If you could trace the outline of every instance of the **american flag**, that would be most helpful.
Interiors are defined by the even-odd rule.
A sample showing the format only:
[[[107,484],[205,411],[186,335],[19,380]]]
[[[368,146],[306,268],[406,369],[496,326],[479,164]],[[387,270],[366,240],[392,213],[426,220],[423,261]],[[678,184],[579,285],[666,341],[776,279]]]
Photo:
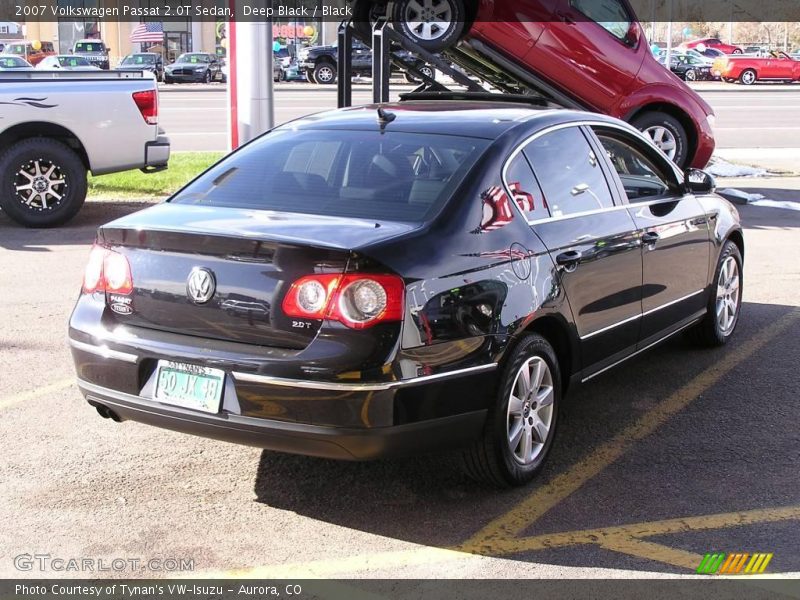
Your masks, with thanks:
[[[510,223],[514,217],[509,200],[508,196],[502,188],[498,186],[493,186],[482,192],[483,208],[483,217],[480,226],[476,232],[485,232],[499,229]]]
[[[141,23],[134,28],[130,36],[130,42],[162,42],[164,34],[163,27],[163,23],[159,22],[150,22],[146,23]]]

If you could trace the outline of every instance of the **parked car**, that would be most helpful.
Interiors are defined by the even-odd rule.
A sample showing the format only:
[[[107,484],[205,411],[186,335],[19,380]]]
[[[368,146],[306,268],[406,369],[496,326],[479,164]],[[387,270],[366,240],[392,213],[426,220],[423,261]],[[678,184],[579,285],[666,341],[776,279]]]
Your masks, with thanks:
[[[32,65],[35,66],[47,57],[55,55],[56,53],[52,42],[42,41],[39,49],[35,49],[32,42],[28,41],[12,42],[6,45],[3,50],[3,54],[7,54],[20,56]]]
[[[72,54],[78,56],[85,58],[90,64],[104,70],[108,70],[110,66],[109,59],[110,50],[102,40],[92,39],[84,39],[76,42],[72,49]]]
[[[209,83],[213,81],[221,81],[222,74],[220,62],[215,54],[194,52],[181,54],[174,63],[166,66],[164,76],[164,82],[168,84],[182,82],[198,82]]]
[[[11,55],[4,55],[0,54],[0,71],[9,71],[30,70],[34,68],[32,65],[19,56]]]
[[[714,48],[706,48],[702,50],[695,48],[693,49],[686,49],[685,52],[687,54],[696,56],[696,57],[705,59],[711,62],[717,58],[727,56],[724,52]]]
[[[752,85],[758,81],[785,81],[790,82],[800,80],[800,61],[794,59],[784,52],[773,52],[767,57],[744,56],[738,57],[729,57],[718,59],[713,63],[712,72],[727,82],[739,82],[745,85]]]
[[[714,150],[713,124],[715,119],[713,110],[699,95],[665,71],[652,55],[644,33],[628,0],[528,0],[524,2],[477,2],[473,0],[438,0],[435,9],[436,23],[421,18],[415,0],[396,0],[393,4],[394,27],[414,42],[432,51],[442,51],[451,62],[479,70],[482,77],[502,88],[512,78],[525,93],[538,92],[563,105],[578,107],[624,119],[649,135],[669,157],[679,165],[706,166]],[[375,5],[369,0],[355,0],[354,16],[363,19],[364,11],[375,11]]]
[[[524,485],[540,471],[552,447],[564,395],[571,386],[584,382],[686,328],[705,346],[729,342],[741,308],[743,237],[736,209],[713,192],[713,178],[699,170],[679,171],[645,136],[620,120],[580,111],[541,110],[510,103],[411,99],[401,103],[332,111],[281,126],[225,158],[164,203],[104,225],[98,232],[68,331],[80,391],[102,416],[118,421],[133,420],[170,429],[287,452],[355,461],[462,446],[469,474],[499,485]]]
[[[684,80],[688,81],[707,80],[712,78],[712,62],[687,54],[676,53],[671,55],[670,60],[670,70]],[[660,64],[665,64],[666,60],[666,56],[659,59]]]
[[[163,81],[164,67],[161,55],[157,53],[135,53],[125,56],[115,70],[120,71],[133,71],[144,70],[153,73],[158,81]]]
[[[336,45],[306,47],[298,52],[298,68],[305,76],[309,82],[323,84],[334,84],[338,78],[337,68],[338,49]],[[352,42],[352,74],[356,76],[372,77],[372,49],[357,39]],[[395,49],[392,53],[432,79],[435,77],[434,71],[423,61],[405,50]],[[393,63],[390,68],[396,73],[401,70]],[[406,74],[406,79],[412,81],[413,79],[410,74]]]
[[[0,103],[2,107],[0,130],[3,151],[0,155],[0,208],[14,221],[30,227],[50,227],[65,223],[77,213],[83,204],[87,189],[87,171],[97,175],[133,169],[158,170],[166,168],[170,152],[170,140],[158,130],[158,100],[154,78],[148,74],[135,75],[101,71],[92,67],[91,71],[78,73],[33,71],[27,72],[0,72]]]
[[[83,57],[71,55],[56,55],[45,58],[37,64],[36,69],[45,70],[89,71],[101,70],[99,67],[91,64]]]
[[[726,54],[743,54],[743,49],[739,46],[724,43],[718,38],[711,38],[704,38],[698,39],[681,44],[680,47],[686,49],[697,49],[702,50],[706,48],[710,48],[718,50]]]

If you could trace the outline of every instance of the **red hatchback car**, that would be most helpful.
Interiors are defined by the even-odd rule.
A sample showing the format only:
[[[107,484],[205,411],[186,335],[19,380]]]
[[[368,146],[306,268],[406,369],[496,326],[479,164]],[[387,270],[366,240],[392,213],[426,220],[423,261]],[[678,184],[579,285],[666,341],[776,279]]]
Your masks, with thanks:
[[[657,62],[649,48],[645,35],[628,0],[500,0],[394,0],[392,18],[395,28],[412,41],[432,52],[443,52],[454,63],[513,80],[524,90],[541,90],[564,103],[626,120],[644,132],[679,166],[703,168],[714,151],[713,125],[714,113],[710,106],[677,77]],[[386,0],[355,0],[354,13],[357,24],[371,21],[377,11],[386,7]]]
[[[695,49],[700,46],[704,46],[707,48],[713,48],[725,53],[726,54],[742,54],[743,50],[738,46],[723,43],[719,38],[703,38],[681,44],[680,48],[689,49]]]

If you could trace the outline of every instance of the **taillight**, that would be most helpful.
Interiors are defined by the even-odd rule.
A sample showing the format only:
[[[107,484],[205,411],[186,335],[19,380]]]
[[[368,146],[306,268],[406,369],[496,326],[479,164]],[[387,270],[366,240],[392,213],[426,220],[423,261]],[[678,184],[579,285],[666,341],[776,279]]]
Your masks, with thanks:
[[[158,100],[156,90],[148,90],[144,91],[134,92],[132,95],[133,99],[139,110],[142,116],[148,124],[154,125],[158,123]]]
[[[88,262],[85,269],[83,285],[83,292],[89,294],[98,291],[104,291],[103,266],[106,250],[100,246],[94,245],[91,250]]]
[[[289,317],[338,321],[353,329],[363,329],[382,322],[400,321],[403,315],[404,282],[400,277],[392,275],[367,275],[355,274],[345,275],[329,275],[304,276],[293,283],[282,304],[283,312]]]
[[[105,292],[123,295],[129,295],[133,290],[133,284],[130,266],[126,257],[116,252],[94,245],[91,251],[84,275],[83,292],[89,294],[96,292]]]

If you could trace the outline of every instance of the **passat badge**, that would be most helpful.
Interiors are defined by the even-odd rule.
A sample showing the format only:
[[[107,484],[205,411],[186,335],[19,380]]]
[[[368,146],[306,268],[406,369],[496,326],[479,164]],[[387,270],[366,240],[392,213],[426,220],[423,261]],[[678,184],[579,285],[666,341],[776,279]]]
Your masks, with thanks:
[[[213,297],[216,287],[215,277],[211,271],[205,268],[195,267],[191,272],[187,281],[187,294],[191,301],[197,304],[202,304],[207,302]]]

